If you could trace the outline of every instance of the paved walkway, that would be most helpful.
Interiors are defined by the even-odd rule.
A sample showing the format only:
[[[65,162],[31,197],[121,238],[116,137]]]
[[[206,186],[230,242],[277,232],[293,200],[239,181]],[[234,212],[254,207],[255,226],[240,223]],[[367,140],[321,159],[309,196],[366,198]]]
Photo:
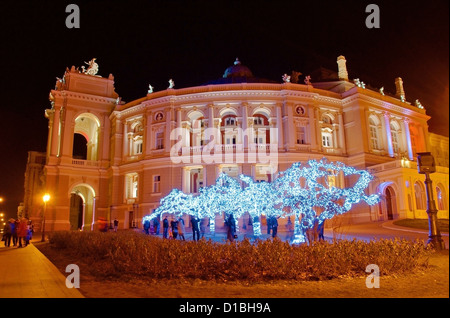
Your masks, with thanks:
[[[0,298],[82,298],[83,296],[76,288],[67,288],[65,284],[66,277],[32,244],[24,248],[10,247],[8,248],[4,247],[4,242],[0,242]],[[351,225],[345,228],[338,238],[342,238],[368,240],[376,238],[389,238],[402,237],[406,239],[413,239],[417,238],[426,240],[428,232],[396,226],[390,222],[372,222],[370,223]],[[226,241],[226,233],[218,232],[214,236],[206,235],[206,239],[211,238],[215,241]],[[279,231],[278,235],[281,240],[288,240],[292,233],[284,231]],[[326,240],[333,240],[333,233],[331,229],[325,229],[324,234]],[[449,238],[448,233],[443,233],[442,235],[447,247],[449,246]],[[269,235],[263,232],[259,239],[267,239]],[[247,234],[240,234],[237,235],[239,240],[243,239]],[[192,234],[187,232],[186,239],[192,240]],[[247,236],[252,239],[252,235]]]
[[[32,244],[22,248],[12,247],[5,247],[2,241],[0,247],[0,298],[83,298],[83,295],[75,288],[67,288],[65,282],[66,278],[37,248]]]

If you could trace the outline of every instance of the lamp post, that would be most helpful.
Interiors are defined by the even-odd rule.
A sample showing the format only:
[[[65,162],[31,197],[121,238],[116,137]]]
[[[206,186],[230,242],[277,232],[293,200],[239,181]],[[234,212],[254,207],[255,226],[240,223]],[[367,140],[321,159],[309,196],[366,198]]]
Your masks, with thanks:
[[[43,213],[42,230],[42,235],[41,242],[45,242],[45,218],[47,203],[50,199],[50,195],[46,193],[43,197],[44,207]]]
[[[429,238],[427,244],[429,244],[433,247],[439,250],[445,249],[445,244],[440,233],[440,231],[437,225],[437,210],[433,195],[432,182],[430,178],[430,174],[436,171],[435,165],[434,158],[430,152],[423,152],[418,154],[418,172],[421,174],[425,174],[425,180],[427,199],[427,209],[429,228]]]

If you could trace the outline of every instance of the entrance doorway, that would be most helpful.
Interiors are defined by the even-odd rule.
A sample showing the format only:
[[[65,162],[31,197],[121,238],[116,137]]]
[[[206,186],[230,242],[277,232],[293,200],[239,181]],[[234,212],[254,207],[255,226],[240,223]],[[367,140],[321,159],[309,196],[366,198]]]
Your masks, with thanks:
[[[394,214],[396,214],[396,207],[395,192],[392,187],[388,186],[385,191],[386,203],[386,208],[388,220],[393,220],[394,218]]]
[[[70,229],[73,230],[79,230],[82,228],[83,222],[83,215],[84,205],[83,198],[79,195],[75,193],[71,193],[70,204]]]

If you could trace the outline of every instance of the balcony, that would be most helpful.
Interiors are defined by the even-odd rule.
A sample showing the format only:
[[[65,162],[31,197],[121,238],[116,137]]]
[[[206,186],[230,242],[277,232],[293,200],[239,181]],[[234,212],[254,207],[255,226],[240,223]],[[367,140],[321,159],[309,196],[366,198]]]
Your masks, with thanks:
[[[100,166],[100,162],[98,161],[89,160],[77,159],[73,159],[72,157],[71,161],[72,165],[80,167],[89,167],[96,168]]]

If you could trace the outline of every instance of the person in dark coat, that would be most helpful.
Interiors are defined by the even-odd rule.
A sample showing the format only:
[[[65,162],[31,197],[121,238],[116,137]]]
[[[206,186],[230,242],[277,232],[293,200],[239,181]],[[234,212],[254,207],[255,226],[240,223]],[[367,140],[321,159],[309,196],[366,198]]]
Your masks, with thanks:
[[[234,241],[235,231],[236,227],[234,218],[232,214],[230,214],[227,219],[225,223],[227,227],[227,240],[229,240],[232,242]]]
[[[149,235],[150,221],[148,220],[147,219],[144,223],[144,231],[146,235]]]
[[[325,220],[322,221],[322,222],[318,224],[318,237],[319,241],[325,240],[324,239],[324,226]]]
[[[199,221],[196,216],[193,216],[191,219],[192,230],[193,234],[193,240],[197,240],[197,242],[200,238]]]
[[[268,217],[266,218],[267,222],[267,234],[269,234],[269,236],[272,228],[272,217]]]
[[[160,231],[160,223],[158,219],[158,217],[157,217],[153,219],[153,225],[155,232],[156,235],[159,235]]]
[[[12,226],[14,226],[14,221],[15,220],[11,219],[5,224],[3,234],[5,238],[5,247],[10,247],[11,240],[12,234]]]
[[[273,216],[269,219],[271,219],[272,235],[272,236],[274,239],[277,235],[278,222],[276,217],[274,216]]]
[[[172,233],[173,239],[177,239],[178,233],[178,221],[176,219],[172,219],[171,222]]]
[[[18,242],[18,234],[19,220],[16,219],[15,221],[14,218],[11,222],[11,230],[12,236],[13,246],[16,246]]]
[[[166,215],[163,221],[163,238],[167,239],[168,238],[169,222],[167,218],[167,217]]]

